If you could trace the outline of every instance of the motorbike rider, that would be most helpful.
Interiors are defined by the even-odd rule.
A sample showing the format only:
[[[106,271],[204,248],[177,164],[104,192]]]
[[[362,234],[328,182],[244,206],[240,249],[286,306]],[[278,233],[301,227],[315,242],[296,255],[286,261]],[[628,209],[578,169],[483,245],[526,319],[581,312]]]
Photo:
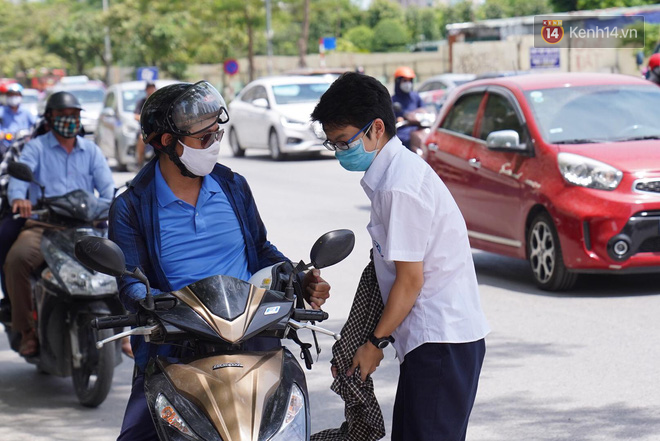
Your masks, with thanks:
[[[392,96],[392,103],[400,104],[394,108],[395,116],[397,122],[404,121],[408,113],[425,106],[422,100],[417,92],[413,90],[413,82],[416,77],[414,70],[406,66],[401,66],[396,69],[394,75],[395,82],[394,84],[395,92]],[[406,147],[410,149],[410,143],[411,133],[418,128],[413,125],[401,127],[397,131],[397,135]]]
[[[136,121],[140,122],[140,115],[143,107],[146,101],[156,89],[156,84],[150,81],[146,83],[145,92],[145,97],[140,100],[136,104],[134,111],[134,116]],[[140,133],[138,133],[136,144],[136,156],[138,169],[142,168],[144,164],[145,152],[145,145],[144,141],[140,135]]]
[[[45,134],[30,141],[23,149],[19,162],[26,164],[31,168],[36,181],[45,186],[45,197],[58,196],[78,188],[92,193],[97,190],[101,199],[111,200],[114,193],[114,183],[110,169],[99,147],[91,141],[77,135],[80,129],[80,114],[82,107],[75,96],[67,92],[58,92],[51,95],[46,103],[45,116],[52,130]],[[12,311],[12,329],[21,332],[22,336],[19,353],[27,357],[36,355],[38,351],[38,339],[32,322],[31,289],[30,274],[43,263],[43,258],[39,249],[44,230],[53,227],[31,219],[32,209],[40,194],[40,189],[37,185],[10,178],[8,193],[8,199],[14,213],[19,213],[22,218],[29,218],[9,251],[4,266],[8,294],[10,298]]]
[[[10,141],[4,140],[4,134],[9,133],[13,134],[21,130],[31,130],[35,124],[36,120],[33,114],[27,110],[21,108],[23,87],[17,83],[13,83],[7,86],[6,104],[2,110],[0,125],[0,131],[3,135],[3,144],[0,148],[0,157],[3,156],[11,143]]]
[[[660,86],[660,52],[652,55],[649,59],[648,64],[648,68],[646,74],[646,78],[651,81]]]
[[[260,269],[287,259],[267,240],[266,231],[245,178],[217,162],[221,139],[224,133],[222,126],[229,118],[225,102],[219,92],[206,81],[194,84],[182,83],[162,87],[153,93],[143,107],[140,121],[143,140],[154,148],[155,157],[142,168],[125,192],[117,197],[110,210],[109,238],[118,244],[126,256],[126,268],[131,271],[138,267],[145,273],[154,294],[176,290],[204,278],[215,275],[227,275],[245,280]],[[151,418],[144,392],[144,373],[148,359],[158,354],[176,356],[175,350],[171,346],[147,344],[141,336],[132,338],[136,366],[132,388],[118,440],[158,440],[157,434]],[[135,278],[124,276],[118,279],[120,297],[126,309],[134,313],[146,293],[146,287]],[[318,309],[329,296],[330,286],[321,278],[318,270],[308,272],[302,281],[308,301]],[[245,350],[265,350],[279,344],[278,340],[256,338],[245,343]]]

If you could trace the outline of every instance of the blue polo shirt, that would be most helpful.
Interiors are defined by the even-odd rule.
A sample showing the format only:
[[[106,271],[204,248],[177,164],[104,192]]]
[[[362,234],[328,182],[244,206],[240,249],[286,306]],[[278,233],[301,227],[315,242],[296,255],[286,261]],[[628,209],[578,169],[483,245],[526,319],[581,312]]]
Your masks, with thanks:
[[[251,277],[248,267],[245,240],[237,217],[226,195],[217,181],[210,176],[204,176],[202,185],[196,206],[191,205],[175,196],[163,177],[158,162],[155,167],[155,180],[158,205],[158,217],[160,222],[161,264],[165,274],[172,288],[176,290],[204,278],[216,275],[227,275],[246,281]]]
[[[23,109],[19,106],[15,113],[9,106],[3,106],[0,112],[1,121],[0,124],[0,131],[14,133],[24,129],[30,129],[36,124],[36,119],[31,112]]]

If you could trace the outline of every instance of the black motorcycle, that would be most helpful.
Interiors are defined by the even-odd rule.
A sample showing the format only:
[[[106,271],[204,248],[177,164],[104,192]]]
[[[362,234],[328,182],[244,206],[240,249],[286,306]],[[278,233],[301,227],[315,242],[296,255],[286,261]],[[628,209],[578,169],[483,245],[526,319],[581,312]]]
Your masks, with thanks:
[[[108,214],[109,202],[97,199],[94,195],[82,190],[76,190],[61,196],[47,198],[43,197],[43,186],[37,183],[41,188],[42,196],[33,213],[39,221],[56,227],[45,231],[40,245],[45,262],[33,275],[32,294],[33,308],[40,347],[37,356],[26,357],[26,361],[35,364],[41,372],[63,377],[71,376],[77,397],[82,405],[94,408],[104,401],[110,389],[115,366],[121,362],[121,344],[108,345],[98,350],[96,346],[96,331],[90,327],[91,319],[121,314],[125,311],[118,298],[116,278],[84,268],[74,256],[74,245],[81,236],[106,236],[107,228],[103,225]],[[9,165],[9,173],[12,177],[29,182],[35,182],[30,167],[16,162]],[[17,352],[20,344],[21,334],[12,330],[10,319],[3,322],[12,349]],[[116,333],[111,329],[99,331],[100,338],[109,338]]]

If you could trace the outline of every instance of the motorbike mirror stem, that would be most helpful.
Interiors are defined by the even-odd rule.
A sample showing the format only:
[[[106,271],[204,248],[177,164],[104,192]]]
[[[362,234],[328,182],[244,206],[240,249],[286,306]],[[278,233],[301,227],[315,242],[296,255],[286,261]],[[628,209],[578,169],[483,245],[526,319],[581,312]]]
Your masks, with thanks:
[[[139,267],[136,267],[133,272],[125,271],[125,275],[129,275],[137,279],[141,282],[146,286],[146,293],[144,305],[145,309],[149,311],[154,311],[154,303],[153,296],[150,289],[150,285],[148,280],[145,274],[141,271]]]

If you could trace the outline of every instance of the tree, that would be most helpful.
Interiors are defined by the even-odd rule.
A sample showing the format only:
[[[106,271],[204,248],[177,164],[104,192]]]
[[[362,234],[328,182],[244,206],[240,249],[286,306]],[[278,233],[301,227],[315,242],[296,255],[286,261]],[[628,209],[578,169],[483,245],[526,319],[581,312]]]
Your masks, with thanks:
[[[348,31],[345,35],[345,39],[349,41],[358,51],[363,52],[369,52],[372,50],[374,37],[374,30],[365,25],[361,25],[353,28]]]
[[[405,50],[406,46],[410,41],[409,32],[404,25],[399,20],[388,18],[380,21],[374,29],[373,46],[373,50],[376,52],[392,52]]]
[[[405,17],[405,22],[408,29],[410,30],[412,39],[414,42],[425,41],[431,41],[439,39],[441,35],[441,32],[439,26],[439,21],[438,10],[431,8],[423,8],[411,7],[406,10]]]
[[[390,0],[373,0],[370,5],[367,11],[367,25],[374,28],[382,21],[386,19],[400,19],[403,15],[403,11],[400,5]]]

